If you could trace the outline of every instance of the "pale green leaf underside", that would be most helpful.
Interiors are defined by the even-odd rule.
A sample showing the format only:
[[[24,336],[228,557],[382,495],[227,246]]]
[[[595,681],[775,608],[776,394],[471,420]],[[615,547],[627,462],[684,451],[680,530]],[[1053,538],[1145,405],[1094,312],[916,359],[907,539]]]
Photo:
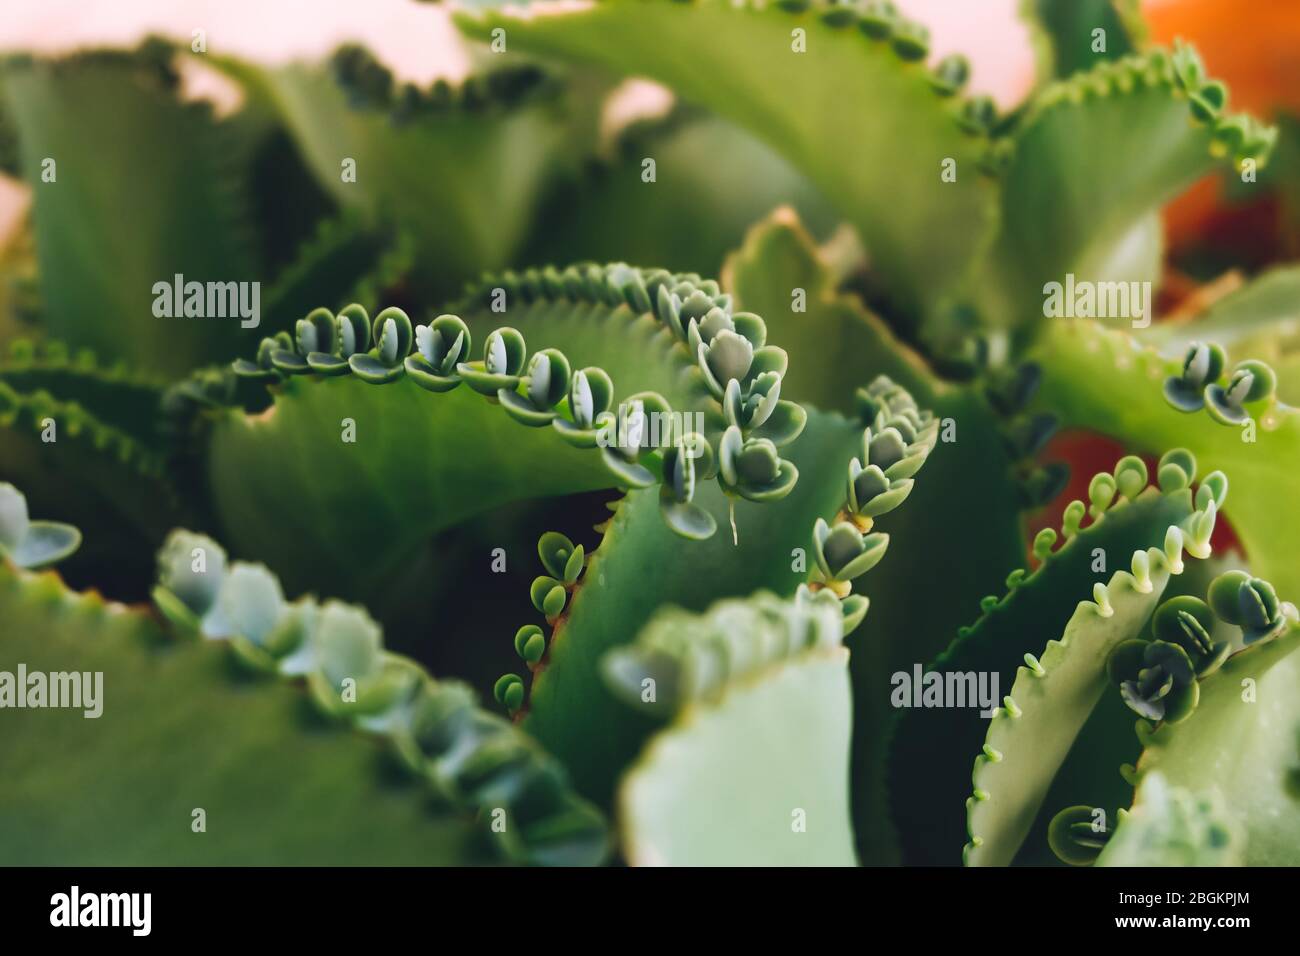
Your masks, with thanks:
[[[1220,800],[1204,794],[1170,786],[1159,773],[1151,773],[1144,778],[1138,788],[1133,809],[1121,822],[1096,861],[1096,866],[1154,866],[1199,867],[1241,865],[1244,847],[1240,834],[1235,832]]]
[[[620,260],[632,263],[655,263],[670,270],[717,275],[726,255],[738,245],[748,227],[782,203],[791,203],[820,230],[836,221],[824,199],[780,154],[733,123],[682,106],[663,119],[632,127],[616,145],[617,156],[600,163],[550,198],[531,235],[522,260],[531,263]],[[656,178],[653,184],[643,181],[643,161],[649,157],[654,159]]]
[[[832,652],[812,652],[793,658],[728,689],[720,703],[692,705],[652,740],[624,779],[620,791],[624,852],[633,865],[714,866],[786,866],[854,865],[848,802],[848,754],[851,702],[844,650]]]
[[[568,12],[549,11],[524,19],[497,12],[458,17],[460,27],[475,38],[490,39],[492,28],[504,26],[511,48],[589,61],[626,75],[650,77],[671,87],[687,99],[732,120],[770,144],[802,171],[861,233],[892,294],[908,305],[933,304],[961,278],[992,224],[992,192],[977,171],[983,141],[963,134],[955,122],[954,107],[933,93],[924,64],[905,64],[882,42],[872,41],[852,24],[838,29],[821,21],[817,10],[795,15],[771,6],[761,9],[712,0],[690,3],[608,2]],[[960,169],[955,184],[941,181],[941,163],[951,157]],[[792,50],[792,30],[806,31],[807,53]]]
[[[1137,767],[1144,778],[1159,772],[1170,784],[1195,791],[1218,793],[1229,822],[1245,836],[1243,864],[1250,866],[1294,866],[1300,864],[1300,694],[1300,630],[1293,623],[1286,634],[1229,658],[1220,670],[1201,683],[1199,705],[1189,718],[1176,725],[1162,725],[1151,737]],[[1253,689],[1254,701],[1245,699]]]
[[[0,562],[0,611],[6,624],[0,644],[0,671],[15,673],[20,662],[29,673],[59,671],[102,672],[102,715],[88,720],[81,709],[6,709],[6,732],[0,736],[0,761],[7,770],[0,786],[0,861],[7,865],[412,865],[482,863],[492,859],[488,842],[476,836],[470,818],[433,810],[422,788],[385,769],[384,756],[369,741],[314,716],[301,689],[242,676],[219,644],[186,642],[169,637],[149,614],[68,593],[54,575],[22,576]],[[206,832],[193,832],[196,808],[204,810]]]
[[[1254,573],[1273,583],[1281,595],[1300,594],[1300,567],[1294,559],[1293,541],[1300,540],[1300,510],[1291,505],[1300,495],[1300,413],[1280,405],[1259,416],[1255,442],[1245,441],[1245,430],[1218,424],[1205,413],[1185,414],[1168,405],[1162,393],[1163,379],[1180,371],[1179,361],[1162,359],[1154,351],[1136,346],[1130,338],[1086,321],[1055,320],[1028,358],[1041,364],[1044,375],[1038,402],[1061,417],[1064,426],[1087,429],[1114,437],[1131,449],[1156,454],[1180,445],[1195,453],[1202,474],[1218,469],[1229,475],[1232,489],[1224,514],[1242,541]]]

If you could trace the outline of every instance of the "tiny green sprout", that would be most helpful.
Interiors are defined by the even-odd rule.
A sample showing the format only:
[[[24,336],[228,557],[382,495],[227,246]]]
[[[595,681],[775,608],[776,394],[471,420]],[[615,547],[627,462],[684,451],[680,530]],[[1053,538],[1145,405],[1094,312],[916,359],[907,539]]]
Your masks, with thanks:
[[[1119,686],[1124,702],[1136,713],[1149,720],[1177,723],[1187,718],[1194,711],[1199,700],[1199,686],[1194,665],[1187,651],[1179,644],[1161,640],[1152,641],[1130,640],[1118,644],[1107,659],[1107,672],[1112,682]]]
[[[876,40],[886,40],[890,38],[899,19],[899,14],[894,4],[888,0],[870,0],[863,8],[859,22],[859,26],[863,33]]]
[[[347,359],[354,376],[373,384],[382,384],[394,381],[405,373],[405,360],[411,350],[414,339],[413,327],[407,314],[400,308],[388,307],[375,316],[372,327],[373,348],[366,353],[354,353]]]
[[[1048,841],[1050,849],[1062,862],[1075,866],[1090,866],[1101,853],[1114,831],[1104,826],[1098,827],[1097,811],[1091,807],[1079,805],[1063,809],[1052,818],[1048,828]]]
[[[1211,555],[1211,540],[1217,517],[1217,508],[1213,500],[1207,500],[1203,509],[1195,512],[1185,522],[1186,537],[1183,545],[1193,557],[1204,559]]]
[[[517,632],[514,641],[514,647],[521,658],[530,665],[538,663],[544,655],[546,648],[546,638],[542,629],[535,624],[523,625]]]
[[[798,473],[793,463],[780,458],[775,443],[765,438],[743,438],[738,426],[731,426],[724,432],[719,449],[719,474],[724,490],[752,501],[776,500],[787,495],[795,485]]]
[[[863,458],[867,463],[880,469],[886,477],[892,480],[911,477],[918,471],[925,458],[925,449],[914,449],[909,447],[898,427],[890,426],[879,430],[869,428],[865,429],[863,439],[864,451]]]
[[[1088,496],[1091,503],[1088,512],[1094,520],[1101,518],[1114,500],[1117,489],[1116,479],[1109,473],[1101,472],[1095,475],[1089,483]]]
[[[416,351],[405,358],[405,368],[408,376],[417,384],[433,392],[449,391],[461,382],[456,367],[468,358],[472,345],[472,336],[466,324],[456,315],[444,314],[435,318],[430,324],[418,326],[415,330]]]
[[[1239,114],[1234,116],[1220,117],[1214,126],[1213,133],[1215,141],[1225,154],[1232,156],[1239,170],[1246,160],[1256,160],[1269,154],[1276,144],[1278,133],[1277,128],[1265,125],[1252,115]]]
[[[716,530],[716,521],[710,513],[693,502],[698,481],[713,473],[713,451],[704,437],[698,433],[689,433],[679,437],[673,447],[665,451],[663,462],[664,481],[660,490],[660,506],[664,519],[673,530],[687,539],[701,540],[709,538]]]
[[[513,389],[518,386],[526,359],[526,344],[522,334],[510,327],[502,327],[489,334],[484,345],[484,359],[476,362],[461,362],[456,367],[458,375],[473,389],[481,394],[495,398],[502,389]]]
[[[1228,480],[1226,475],[1221,471],[1216,470],[1205,477],[1196,491],[1195,501],[1196,507],[1203,510],[1212,504],[1217,508],[1221,508],[1228,492]]]
[[[327,308],[317,308],[295,324],[294,350],[274,349],[271,355],[272,363],[278,370],[287,374],[303,374],[313,371],[307,358],[313,353],[321,352],[331,354],[338,348],[338,330],[335,318]]]
[[[1123,458],[1117,463],[1114,469],[1115,484],[1120,495],[1127,500],[1133,500],[1146,487],[1149,476],[1147,466],[1140,457],[1131,455]]]
[[[1176,644],[1186,652],[1194,667],[1198,677],[1204,677],[1218,669],[1231,651],[1231,643],[1227,641],[1216,641],[1213,636],[1216,619],[1212,610],[1205,602],[1192,596],[1182,595],[1165,601],[1156,611],[1152,620],[1152,633],[1155,640]]]
[[[1157,468],[1157,482],[1162,492],[1171,493],[1189,487],[1196,477],[1197,463],[1194,455],[1188,450],[1179,448],[1168,451],[1160,459]]]
[[[523,376],[522,383],[525,390],[523,395],[511,388],[501,388],[497,394],[499,401],[512,418],[524,425],[539,427],[549,424],[557,418],[555,407],[567,396],[571,378],[571,367],[566,357],[556,349],[543,349],[533,355]]]
[[[1280,602],[1272,585],[1243,571],[1235,570],[1224,573],[1210,583],[1206,601],[1220,619],[1242,629],[1244,643],[1248,645],[1273,637],[1285,628],[1287,607]]]
[[[1226,105],[1228,95],[1226,86],[1221,81],[1213,81],[1204,85],[1194,93],[1189,94],[1189,100],[1193,116],[1202,123],[1211,123],[1217,118]]]
[[[174,612],[195,627],[214,608],[225,575],[226,553],[216,542],[206,536],[179,529],[169,534],[157,556],[158,587],[170,599],[159,603],[164,612]]]
[[[1205,389],[1205,400],[1207,409],[1213,418],[1223,424],[1238,425],[1251,418],[1244,405],[1270,397],[1276,391],[1277,377],[1271,367],[1261,361],[1249,360],[1237,365],[1226,388],[1213,383]]]
[[[910,392],[885,375],[878,375],[869,385],[856,389],[855,402],[859,418],[865,425],[874,425],[878,419],[905,416],[919,427],[922,423],[917,404]]]
[[[1181,39],[1175,42],[1174,49],[1169,58],[1172,66],[1175,83],[1183,90],[1189,94],[1195,93],[1203,88],[1206,82],[1205,68],[1198,52],[1191,46]]]
[[[856,456],[849,465],[847,502],[846,509],[849,514],[865,520],[866,530],[870,529],[870,520],[897,508],[908,496],[915,484],[912,478],[899,478],[891,481],[877,464],[869,464],[864,468]]]
[[[951,54],[943,58],[934,68],[931,77],[931,85],[941,96],[952,96],[959,92],[966,84],[969,78],[970,70],[969,61],[962,54]]]
[[[775,371],[767,371],[755,377],[743,391],[739,380],[733,377],[727,384],[722,401],[724,417],[728,425],[738,425],[746,434],[768,422],[778,405],[781,387],[781,375]]]
[[[272,337],[263,338],[259,344],[255,358],[251,360],[241,358],[234,361],[231,366],[236,375],[245,380],[270,383],[281,379],[282,373],[275,367],[274,358],[277,354],[291,354],[293,349],[293,341],[287,332],[281,332]]]
[[[21,568],[38,569],[54,564],[72,555],[81,545],[81,533],[71,525],[50,521],[34,521],[30,519],[25,496],[12,484],[0,482],[0,560],[6,559]]]
[[[353,303],[342,309],[334,319],[335,331],[330,340],[333,345],[332,349],[321,348],[307,353],[306,361],[311,370],[318,375],[331,376],[347,375],[351,372],[350,358],[368,352],[371,342],[371,322],[365,308],[359,304]],[[317,345],[328,344],[317,334]]]
[[[205,637],[218,638],[243,637],[257,646],[263,645],[279,623],[287,605],[279,581],[265,566],[236,563],[223,576],[216,602],[209,613],[202,620],[200,630]]]
[[[568,411],[571,418],[557,417],[552,421],[552,425],[566,441],[578,447],[591,448],[598,446],[599,438],[596,427],[602,416],[608,412],[613,400],[613,384],[609,375],[600,368],[590,367],[574,372],[570,379],[568,398]]]
[[[1186,351],[1181,375],[1168,377],[1164,385],[1164,394],[1168,402],[1180,411],[1194,412],[1204,407],[1206,400],[1206,389],[1219,378],[1227,360],[1224,350],[1215,343],[1192,342]]]
[[[1032,544],[1032,552],[1035,558],[1041,563],[1047,560],[1051,554],[1058,538],[1056,531],[1050,527],[1041,529],[1036,535]]]
[[[832,527],[819,517],[814,527],[813,549],[816,566],[813,577],[816,583],[824,585],[843,598],[851,592],[851,582],[874,567],[884,556],[888,548],[889,536],[881,533],[872,533],[865,535],[850,522],[839,522]]]
[[[533,605],[549,619],[557,618],[564,610],[567,600],[567,593],[563,582],[553,577],[544,575],[535,578],[530,588],[530,595]]]
[[[958,123],[965,131],[971,134],[988,134],[998,122],[997,108],[994,102],[988,95],[974,96],[963,104],[958,119]]]
[[[672,418],[671,409],[664,397],[652,392],[642,392],[629,397],[619,405],[618,415],[608,412],[599,416],[597,438],[606,467],[616,476],[620,483],[633,488],[649,487],[655,484],[655,476],[639,459],[643,454],[652,450],[652,442],[657,439],[661,445],[673,437],[667,431],[671,426]]]
[[[921,61],[928,55],[930,46],[930,36],[928,28],[914,21],[899,20],[895,22],[891,41],[894,51],[901,59],[909,61]]]
[[[738,382],[747,376],[752,365],[754,356],[754,347],[747,339],[732,330],[724,328],[718,331],[707,341],[700,343],[697,351],[698,363],[709,389],[717,398],[722,399],[725,393],[726,384],[734,380]]]
[[[1063,511],[1062,522],[1062,534],[1067,540],[1079,534],[1083,520],[1087,513],[1086,507],[1083,501],[1075,499],[1071,501]]]
[[[393,693],[399,690],[396,668],[391,669],[382,646],[382,632],[378,625],[364,609],[332,600],[322,605],[309,641],[314,652],[314,665],[307,675],[308,685],[318,706],[327,714],[340,715],[350,712],[373,715],[393,704]]]
[[[580,545],[575,546],[568,537],[558,532],[545,532],[539,540],[538,547],[539,556],[549,575],[567,585],[572,585],[580,575],[584,566],[584,548]]]

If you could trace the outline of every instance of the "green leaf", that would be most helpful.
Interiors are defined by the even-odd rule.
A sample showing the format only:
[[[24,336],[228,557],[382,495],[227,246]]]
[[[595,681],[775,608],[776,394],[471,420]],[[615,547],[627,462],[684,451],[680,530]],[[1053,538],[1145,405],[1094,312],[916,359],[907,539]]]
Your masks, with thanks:
[[[188,282],[252,282],[261,280],[245,213],[245,171],[235,167],[253,133],[239,116],[215,121],[208,103],[181,103],[169,61],[171,49],[147,46],[133,54],[91,53],[51,62],[11,58],[4,64],[4,88],[19,132],[23,172],[33,191],[35,232],[44,305],[44,323],[51,334],[110,359],[127,358],[137,368],[172,374],[185,373],[198,364],[233,357],[256,342],[257,330],[241,328],[241,318],[156,318],[154,284],[172,282],[179,273]],[[43,182],[44,160],[54,159],[55,182]]]
[[[1153,772],[1144,778],[1138,789],[1133,809],[1126,814],[1098,858],[1097,866],[1141,866],[1200,867],[1241,865],[1244,843],[1215,791],[1189,791],[1181,787],[1171,787],[1160,774]]]
[[[984,142],[959,128],[956,108],[935,92],[924,65],[907,62],[887,40],[874,40],[852,25],[831,26],[815,12],[791,13],[775,6],[738,8],[721,0],[683,4],[660,1],[651,3],[610,2],[571,11],[548,11],[525,19],[505,12],[460,15],[456,21],[467,34],[486,41],[495,27],[505,28],[512,48],[594,63],[624,75],[645,76],[668,85],[687,99],[739,124],[789,159],[860,232],[890,290],[904,306],[932,305],[953,289],[974,257],[992,222],[991,194],[978,172]],[[956,160],[957,182],[941,181],[943,160]],[[795,29],[805,31],[806,53],[795,52]]]
[[[0,739],[0,757],[8,771],[0,793],[0,857],[6,865],[373,865],[482,863],[491,859],[490,846],[465,815],[429,807],[427,796],[411,782],[401,783],[370,743],[307,712],[300,689],[237,675],[224,648],[212,642],[185,644],[167,636],[149,614],[67,591],[53,574],[35,577],[18,574],[0,562],[0,612],[7,624],[0,646],[0,670],[14,675],[21,662],[28,673],[73,672],[97,677],[99,716],[87,720],[84,708],[6,710],[7,731]],[[204,812],[206,832],[194,832],[196,809]]]

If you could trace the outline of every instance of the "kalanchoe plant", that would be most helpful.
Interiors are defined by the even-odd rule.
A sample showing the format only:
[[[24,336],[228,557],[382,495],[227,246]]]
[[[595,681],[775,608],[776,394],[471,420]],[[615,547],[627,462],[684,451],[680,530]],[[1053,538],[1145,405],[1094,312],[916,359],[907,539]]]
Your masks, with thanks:
[[[1278,133],[1241,113],[1190,46],[1149,47],[1132,11],[1088,3],[1110,30],[1111,53],[1090,53],[1091,22],[1054,0],[1026,4],[1046,71],[1022,102],[1005,111],[966,90],[972,71],[962,55],[931,58],[928,31],[887,2],[605,0],[456,12],[468,41],[505,29],[511,53],[459,83],[403,84],[368,51],[350,44],[322,64],[270,68],[219,55],[208,58],[244,95],[230,116],[183,96],[180,74],[194,55],[165,41],[56,59],[10,56],[0,67],[0,130],[34,199],[0,261],[0,665],[103,670],[115,691],[92,736],[60,730],[60,748],[31,747],[49,728],[26,710],[0,714],[0,863],[969,864],[1300,863],[1294,731],[1300,724],[1300,565],[1300,419],[1293,319],[1300,271],[1283,265],[1225,295],[1212,283],[1168,316],[1109,313],[1096,291],[1157,285],[1170,274],[1157,218],[1166,202],[1216,170],[1253,190]],[[149,290],[178,275],[263,283],[258,323],[152,308]],[[623,76],[649,76],[677,94],[671,110],[610,134],[601,118]],[[985,697],[929,701],[911,675],[939,675],[942,694],[982,674]],[[178,826],[196,806],[221,809],[222,827],[197,844]],[[1043,302],[1064,288],[1084,290],[1057,316]],[[92,268],[86,249],[114,250],[114,269]],[[58,187],[40,181],[49,156],[60,157]]]

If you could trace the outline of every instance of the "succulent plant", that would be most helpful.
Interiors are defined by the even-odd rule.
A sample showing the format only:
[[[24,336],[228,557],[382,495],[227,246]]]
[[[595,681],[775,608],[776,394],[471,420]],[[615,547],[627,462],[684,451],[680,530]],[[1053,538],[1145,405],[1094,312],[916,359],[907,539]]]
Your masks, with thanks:
[[[364,48],[344,46],[326,64],[266,67],[218,54],[207,58],[244,96],[230,116],[183,96],[179,73],[199,55],[156,38],[135,49],[2,61],[0,143],[11,140],[34,203],[0,262],[0,668],[101,671],[110,696],[91,736],[76,713],[0,709],[0,863],[1043,864],[1300,864],[1300,805],[1291,778],[1299,720],[1300,420],[1293,318],[1300,273],[1284,264],[1174,321],[1154,321],[1127,293],[1165,278],[1159,210],[1198,179],[1217,171],[1252,188],[1278,133],[1228,104],[1191,46],[1148,47],[1133,15],[1097,3],[1112,52],[1080,54],[1093,23],[1051,0],[1026,5],[1048,71],[1014,110],[964,92],[972,70],[960,55],[931,61],[928,31],[885,2],[614,1],[457,12],[470,41],[504,30],[510,52],[458,84],[403,85]],[[153,309],[174,281],[264,283],[257,318]],[[624,76],[649,76],[682,98],[666,113],[602,137],[604,105]],[[1109,438],[1103,471],[1068,460],[1067,437]]]

